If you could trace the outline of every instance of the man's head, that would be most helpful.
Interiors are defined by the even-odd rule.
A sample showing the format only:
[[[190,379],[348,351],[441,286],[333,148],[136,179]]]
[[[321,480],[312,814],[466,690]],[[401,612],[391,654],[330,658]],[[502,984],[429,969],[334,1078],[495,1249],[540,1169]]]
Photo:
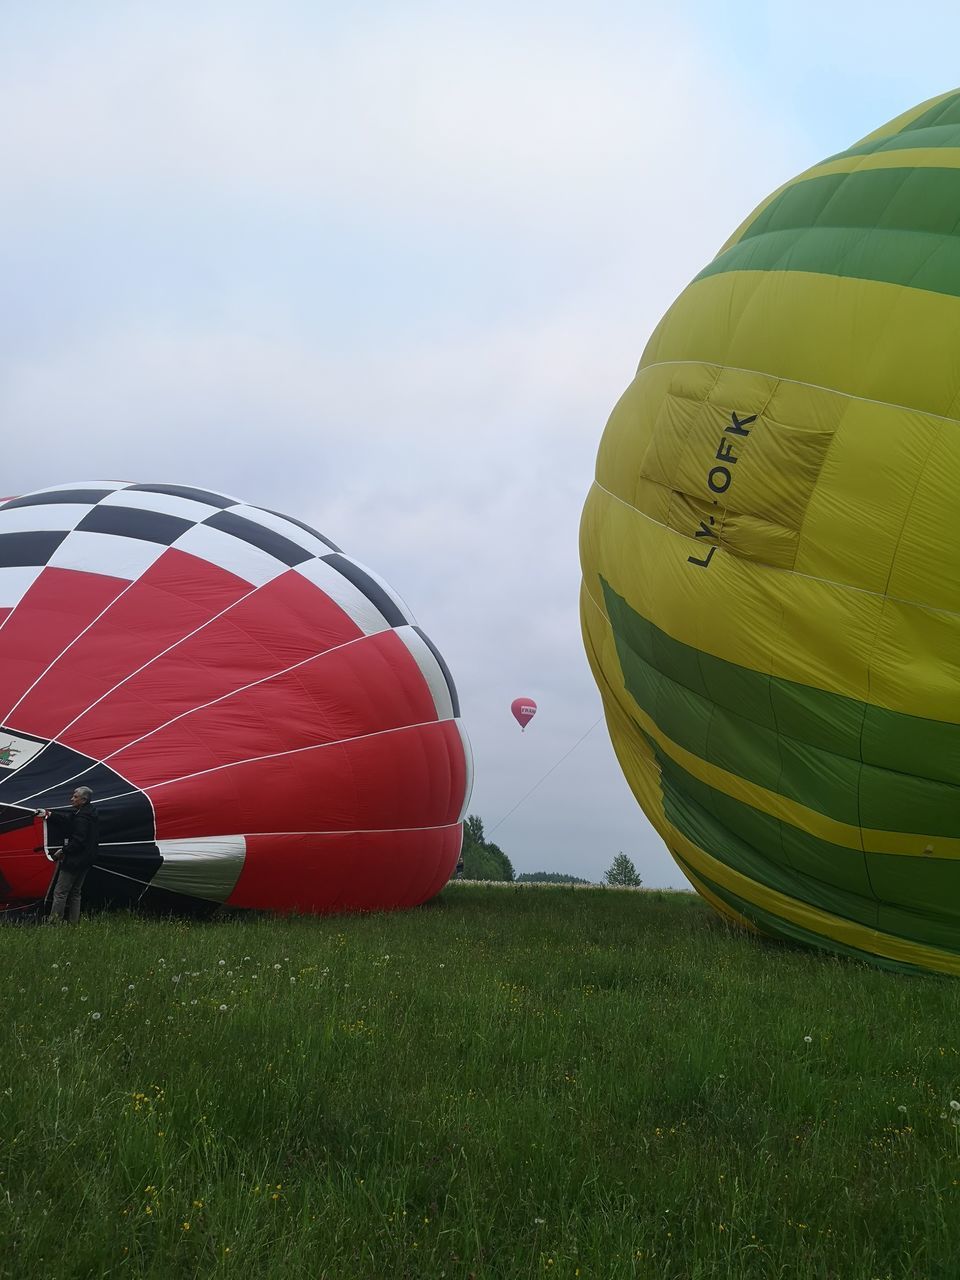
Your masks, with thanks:
[[[89,803],[92,797],[92,791],[89,787],[83,786],[79,786],[74,791],[71,797],[71,806],[78,808]]]

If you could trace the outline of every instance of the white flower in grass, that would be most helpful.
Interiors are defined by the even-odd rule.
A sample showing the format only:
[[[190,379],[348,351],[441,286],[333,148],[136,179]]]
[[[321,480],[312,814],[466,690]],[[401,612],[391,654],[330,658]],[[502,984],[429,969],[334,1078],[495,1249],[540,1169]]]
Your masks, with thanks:
[[[906,1114],[907,1112],[907,1108],[904,1104],[900,1104],[897,1109],[899,1113]]]
[[[275,963],[273,967],[274,967],[274,970],[280,970],[282,966],[278,963]]]
[[[809,1044],[812,1043],[812,1037],[809,1035],[805,1035],[803,1038],[805,1043]]]
[[[90,1016],[92,1020],[96,1021],[101,1019],[101,1012],[91,1012]]]
[[[135,984],[131,983],[127,986],[127,991],[131,991],[135,989]]]
[[[219,1007],[219,1012],[223,1012],[227,1011],[228,1007],[226,1004],[221,1004]]]
[[[226,962],[223,958],[218,961],[218,965],[221,967],[225,966]]]
[[[66,986],[62,986],[61,988],[61,992],[65,992],[64,993],[68,991],[68,987]]]
[[[950,1100],[949,1106],[952,1111],[960,1111],[960,1101],[954,1100]]]
[[[59,968],[59,964],[55,961],[52,965],[52,969],[56,970]]]
[[[85,1002],[89,999],[87,995],[81,995],[80,998],[81,1002]]]

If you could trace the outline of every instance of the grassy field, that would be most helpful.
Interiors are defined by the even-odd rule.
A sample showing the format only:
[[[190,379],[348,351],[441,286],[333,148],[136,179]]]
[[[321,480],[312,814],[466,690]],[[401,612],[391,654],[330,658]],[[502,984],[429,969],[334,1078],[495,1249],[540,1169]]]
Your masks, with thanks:
[[[956,1280],[960,1260],[960,982],[899,976],[732,933],[691,895],[453,884],[428,907],[403,915],[313,920],[233,916],[203,924],[102,916],[75,928],[1,927],[3,1018],[0,1034],[0,1276],[14,1280],[90,1276],[360,1278],[624,1277]]]

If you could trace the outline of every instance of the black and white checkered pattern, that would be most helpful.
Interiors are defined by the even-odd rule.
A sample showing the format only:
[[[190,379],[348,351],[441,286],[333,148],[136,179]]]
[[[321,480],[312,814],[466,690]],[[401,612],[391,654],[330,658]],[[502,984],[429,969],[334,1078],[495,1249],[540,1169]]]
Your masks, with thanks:
[[[54,487],[0,502],[0,609],[14,609],[46,566],[83,571],[134,582],[170,547],[188,553],[230,572],[256,589],[293,568],[332,599],[366,635],[395,628],[420,667],[434,697],[440,717],[460,716],[455,686],[441,655],[418,627],[409,607],[378,575],[352,559],[324,535],[300,521],[226,495],[175,484],[133,484],[111,481],[88,481]]]

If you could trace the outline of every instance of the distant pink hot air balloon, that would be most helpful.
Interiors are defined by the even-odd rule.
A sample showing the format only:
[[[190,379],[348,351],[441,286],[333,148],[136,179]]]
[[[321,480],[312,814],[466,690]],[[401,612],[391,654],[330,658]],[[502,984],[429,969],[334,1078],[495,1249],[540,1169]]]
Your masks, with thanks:
[[[521,697],[514,700],[511,705],[512,714],[521,726],[521,732],[525,729],[526,724],[533,718],[537,711],[537,705],[532,699]]]

